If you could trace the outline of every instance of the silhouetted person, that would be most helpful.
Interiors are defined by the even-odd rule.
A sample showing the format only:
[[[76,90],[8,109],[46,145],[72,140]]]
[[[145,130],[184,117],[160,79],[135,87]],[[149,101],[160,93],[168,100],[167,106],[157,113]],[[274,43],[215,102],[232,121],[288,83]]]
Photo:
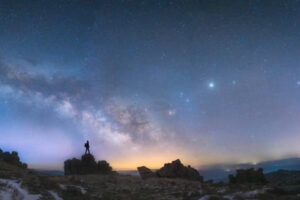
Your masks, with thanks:
[[[85,154],[88,154],[86,153],[90,154],[90,150],[89,149],[90,147],[88,139],[86,143],[85,142],[85,147],[86,149]]]

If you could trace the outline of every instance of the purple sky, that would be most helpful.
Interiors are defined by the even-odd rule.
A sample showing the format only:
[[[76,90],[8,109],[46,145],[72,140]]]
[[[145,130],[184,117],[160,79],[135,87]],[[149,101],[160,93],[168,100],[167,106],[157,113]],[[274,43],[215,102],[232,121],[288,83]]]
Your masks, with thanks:
[[[83,143],[90,140],[92,153],[99,159],[105,159],[116,169],[130,169],[140,165],[156,168],[167,162],[179,158],[185,163],[197,166],[207,164],[227,162],[250,162],[294,156],[300,156],[300,128],[299,124],[300,114],[300,2],[296,1],[173,1],[169,0],[143,1],[27,1],[5,0],[0,3],[0,148],[7,151],[16,150],[31,167],[61,169],[64,160],[84,153]]]

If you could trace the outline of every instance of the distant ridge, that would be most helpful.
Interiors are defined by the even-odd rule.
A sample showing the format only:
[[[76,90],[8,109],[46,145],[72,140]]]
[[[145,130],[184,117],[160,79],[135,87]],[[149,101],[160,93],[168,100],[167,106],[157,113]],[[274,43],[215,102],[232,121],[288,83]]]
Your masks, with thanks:
[[[46,170],[32,169],[32,170],[41,174],[49,175],[53,175],[62,176],[64,175],[64,172],[59,170]]]
[[[279,170],[300,170],[300,158],[289,158],[285,159],[275,160],[269,161],[265,161],[261,162],[253,166],[260,167],[264,168],[265,173],[273,172]]]
[[[233,164],[221,164],[206,166],[202,167],[199,171],[204,176],[205,180],[207,180],[211,179],[215,181],[228,181],[228,175],[233,173],[237,169],[244,169],[253,168],[257,169],[259,168],[263,168],[265,174],[278,171],[279,170],[291,170],[296,171],[300,170],[300,158],[296,157],[292,158],[273,160],[260,162],[256,164],[247,163]]]

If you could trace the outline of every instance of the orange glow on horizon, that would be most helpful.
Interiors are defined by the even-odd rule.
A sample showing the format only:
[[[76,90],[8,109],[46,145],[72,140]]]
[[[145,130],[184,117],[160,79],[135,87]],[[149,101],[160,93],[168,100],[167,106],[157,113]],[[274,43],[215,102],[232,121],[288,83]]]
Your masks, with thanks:
[[[190,165],[195,168],[198,168],[199,164],[204,162],[198,158],[197,159],[181,155],[182,156],[178,156],[170,155],[168,156],[164,156],[156,157],[158,156],[138,157],[129,158],[122,160],[118,159],[114,160],[111,160],[110,163],[114,170],[136,170],[138,166],[139,167],[141,166],[145,166],[151,169],[158,169],[164,166],[164,164],[169,163],[179,158],[183,165],[188,166],[186,165]]]

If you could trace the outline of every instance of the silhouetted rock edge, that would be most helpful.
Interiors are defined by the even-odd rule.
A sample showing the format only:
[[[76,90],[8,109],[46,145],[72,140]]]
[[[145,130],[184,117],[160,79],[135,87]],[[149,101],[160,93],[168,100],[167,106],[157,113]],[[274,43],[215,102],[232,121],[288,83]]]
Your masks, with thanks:
[[[140,167],[137,168],[140,175],[142,179],[145,179],[153,177],[170,178],[180,178],[189,180],[193,180],[203,182],[203,177],[199,174],[198,170],[195,169],[190,166],[184,166],[178,158],[177,160],[164,164],[164,166],[155,172],[153,172],[148,168],[144,166]]]
[[[27,169],[27,164],[21,162],[19,157],[18,152],[14,151],[10,152],[12,153],[7,152],[3,152],[1,148],[0,151],[0,161],[4,161],[5,162],[21,168],[26,169]]]
[[[109,163],[104,160],[103,160],[96,162],[94,156],[91,154],[86,154],[82,155],[81,159],[73,158],[74,159],[69,159],[64,162],[64,174],[66,175],[79,174],[106,174],[117,173],[113,171],[111,165],[110,167]]]
[[[263,169],[261,168],[260,168],[256,170],[253,168],[249,168],[251,169],[242,169],[236,170],[236,176],[232,175],[229,175],[229,183],[234,184],[266,184],[267,182],[265,177],[263,173]]]

